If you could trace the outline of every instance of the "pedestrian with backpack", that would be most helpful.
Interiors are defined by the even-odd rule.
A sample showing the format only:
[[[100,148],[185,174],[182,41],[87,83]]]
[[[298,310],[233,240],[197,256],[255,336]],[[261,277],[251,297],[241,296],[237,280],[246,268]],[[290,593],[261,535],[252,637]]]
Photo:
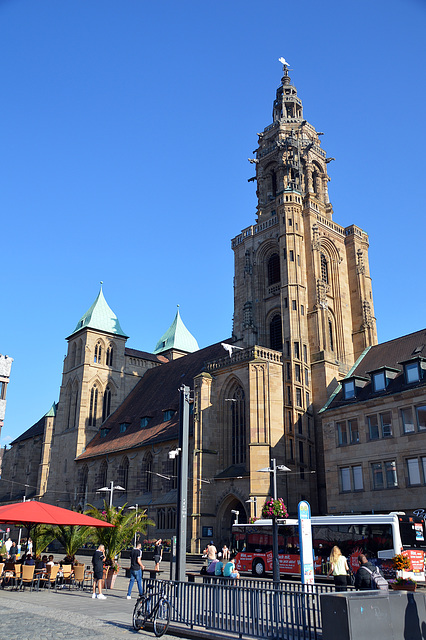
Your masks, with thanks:
[[[372,563],[368,559],[365,554],[361,554],[357,557],[360,565],[355,577],[355,590],[373,590],[377,589],[382,590],[388,590],[388,584],[378,568]]]

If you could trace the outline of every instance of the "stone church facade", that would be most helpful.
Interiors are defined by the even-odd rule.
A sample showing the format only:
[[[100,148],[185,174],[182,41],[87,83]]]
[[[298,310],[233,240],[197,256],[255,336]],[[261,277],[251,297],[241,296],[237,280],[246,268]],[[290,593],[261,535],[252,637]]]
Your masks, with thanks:
[[[269,466],[272,458],[291,470],[277,476],[278,492],[294,516],[300,499],[308,499],[315,513],[327,511],[321,423],[317,413],[363,351],[377,341],[368,254],[368,234],[354,225],[344,228],[334,221],[328,194],[327,164],[332,160],[321,147],[321,134],[304,119],[302,103],[285,67],[273,106],[273,121],[258,136],[258,148],[250,161],[257,172],[250,180],[257,183],[257,219],[231,241],[235,257],[233,330],[230,338],[200,350],[180,319],[179,311],[171,328],[159,341],[153,354],[129,349],[119,322],[101,293],[69,337],[59,401],[50,436],[42,435],[38,462],[37,497],[66,507],[100,503],[98,490],[112,481],[125,489],[114,493],[114,504],[128,503],[145,509],[157,525],[158,536],[171,537],[176,524],[177,496],[176,460],[170,460],[167,453],[177,445],[178,430],[179,386],[186,383],[191,389],[188,546],[196,552],[212,537],[219,541],[228,539],[235,510],[241,522],[257,514],[270,491],[269,474],[258,471]],[[31,447],[30,431],[15,445]],[[13,469],[14,444],[6,456],[10,461],[8,469]]]

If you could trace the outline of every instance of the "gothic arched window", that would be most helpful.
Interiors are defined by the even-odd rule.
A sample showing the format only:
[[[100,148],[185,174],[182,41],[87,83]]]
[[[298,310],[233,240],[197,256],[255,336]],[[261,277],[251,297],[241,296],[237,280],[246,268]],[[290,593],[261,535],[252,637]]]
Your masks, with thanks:
[[[88,469],[87,465],[85,465],[79,469],[78,480],[78,485],[79,501],[84,507],[87,501],[88,477]]]
[[[100,342],[99,342],[95,345],[94,358],[94,363],[96,363],[100,364],[101,362],[102,350],[102,346]]]
[[[328,320],[329,336],[329,342],[330,350],[333,351],[334,351],[334,342],[333,327],[333,323],[331,319]]]
[[[96,426],[97,409],[98,399],[98,390],[95,384],[91,390],[90,394],[89,417],[89,426]]]
[[[106,365],[108,366],[112,366],[113,362],[113,346],[111,345],[108,346],[106,353]]]
[[[129,464],[128,456],[124,457],[118,469],[118,485],[123,487],[127,493],[128,487]]]
[[[280,282],[280,263],[279,256],[276,252],[270,256],[267,266],[268,278],[268,286],[272,285],[276,283]]]
[[[282,350],[283,343],[282,342],[282,333],[281,316],[277,313],[272,319],[270,323],[270,348],[276,350]]]
[[[245,398],[244,390],[239,385],[235,390],[231,398],[226,399],[230,413],[229,418],[231,429],[231,440],[232,464],[245,464],[246,460],[246,421]]]
[[[107,387],[104,394],[103,399],[102,421],[103,423],[111,413],[111,388]]]
[[[101,465],[99,472],[98,480],[97,485],[98,483],[99,488],[107,486],[108,467],[108,463],[104,460]]]
[[[142,491],[150,493],[152,492],[152,475],[153,457],[150,452],[146,454],[142,464]]]
[[[76,342],[73,342],[72,346],[71,347],[70,354],[69,369],[74,368],[76,364]]]
[[[322,281],[328,284],[329,282],[328,263],[326,257],[322,252],[320,256],[321,264],[321,277]]]

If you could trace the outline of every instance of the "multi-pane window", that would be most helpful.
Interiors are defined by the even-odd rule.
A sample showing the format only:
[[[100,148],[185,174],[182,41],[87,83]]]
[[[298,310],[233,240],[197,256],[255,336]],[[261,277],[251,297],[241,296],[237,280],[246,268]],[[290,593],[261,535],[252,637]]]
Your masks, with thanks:
[[[302,407],[302,391],[301,389],[297,387],[296,390],[296,404],[298,407]]]
[[[348,444],[355,444],[359,442],[359,434],[358,423],[357,419],[348,419],[350,420],[338,422],[336,425],[337,431],[338,443],[341,447]]]
[[[295,378],[296,382],[301,382],[301,369],[300,365],[296,364],[295,365]]]
[[[150,451],[145,456],[142,465],[142,474],[141,472],[142,480],[142,491],[150,493],[152,492],[152,484],[153,474],[152,470],[153,464],[153,457]]]
[[[94,363],[96,363],[100,364],[101,362],[102,351],[102,347],[100,342],[99,342],[95,345],[94,358]]]
[[[305,369],[305,385],[308,386],[309,386],[309,370],[307,369]]]
[[[288,420],[289,430],[291,433],[293,426],[293,422],[292,413],[293,412],[289,411],[287,413]]]
[[[424,406],[420,406],[416,407],[416,409],[417,425],[419,430],[423,430],[426,429],[426,405],[422,405]]]
[[[111,413],[111,391],[109,387],[107,387],[104,394],[103,400],[102,421],[103,423]]]
[[[340,482],[341,492],[361,491],[363,490],[363,486],[362,465],[356,465],[351,467],[343,467],[339,469],[340,477]]]
[[[373,484],[373,488],[376,489],[393,488],[398,486],[397,478],[396,463],[395,461],[388,461],[386,462],[382,462],[372,463],[371,467],[372,471]]]
[[[127,457],[127,455],[122,461],[118,469],[118,485],[124,488],[127,493],[128,485],[129,465],[129,461]]]
[[[106,365],[108,366],[112,366],[113,362],[113,348],[111,344],[107,349],[106,354]]]
[[[245,464],[246,460],[246,432],[245,397],[244,390],[239,386],[235,391],[232,397],[231,402],[227,403],[230,407],[231,437],[232,464]]]
[[[300,359],[300,349],[299,342],[294,342],[294,357],[298,359]]]
[[[416,458],[407,459],[408,484],[411,486],[416,485],[422,484],[423,482],[419,464],[419,460],[416,456]],[[421,458],[422,462],[423,472],[424,474],[424,463],[426,460],[425,458]]]
[[[282,332],[281,315],[275,315],[270,323],[270,348],[276,350],[281,350],[283,346],[282,339]]]
[[[401,408],[401,416],[403,427],[404,433],[408,433],[416,431],[415,430],[415,426],[414,424],[412,408],[411,407]]]
[[[384,371],[373,374],[373,383],[374,391],[377,392],[385,390],[386,386],[386,381],[385,372]]]
[[[321,277],[323,281],[327,284],[329,283],[328,266],[327,260],[324,254],[322,252],[320,257],[321,263]]]
[[[392,415],[390,411],[381,413],[367,416],[367,420],[369,429],[369,436],[371,440],[377,439],[381,437],[392,437]]]
[[[280,265],[279,254],[275,253],[271,255],[268,261],[267,269],[268,273],[268,284],[269,286],[276,283],[280,282]]]
[[[305,343],[303,346],[303,358],[305,363],[309,362],[308,361],[307,349],[307,345]]]
[[[346,400],[351,399],[355,397],[355,384],[354,380],[348,380],[350,381],[345,381],[343,384],[344,393],[344,397]]]
[[[98,390],[95,384],[92,388],[90,393],[89,416],[89,426],[96,426],[97,407],[98,399]]]
[[[297,422],[298,428],[298,432],[299,434],[303,434],[303,418],[302,414],[298,414]]]
[[[418,362],[414,362],[414,363],[405,364],[404,368],[405,372],[406,382],[408,384],[412,383],[417,382],[420,380],[420,374]]]

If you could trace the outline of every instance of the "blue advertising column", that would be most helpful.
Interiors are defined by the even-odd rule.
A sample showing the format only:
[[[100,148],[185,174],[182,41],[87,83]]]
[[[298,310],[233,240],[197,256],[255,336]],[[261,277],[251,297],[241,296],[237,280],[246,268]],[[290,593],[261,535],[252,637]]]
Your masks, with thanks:
[[[314,566],[313,555],[312,538],[311,515],[309,502],[301,501],[298,506],[299,532],[300,558],[301,564],[301,580],[302,584],[314,584]]]

